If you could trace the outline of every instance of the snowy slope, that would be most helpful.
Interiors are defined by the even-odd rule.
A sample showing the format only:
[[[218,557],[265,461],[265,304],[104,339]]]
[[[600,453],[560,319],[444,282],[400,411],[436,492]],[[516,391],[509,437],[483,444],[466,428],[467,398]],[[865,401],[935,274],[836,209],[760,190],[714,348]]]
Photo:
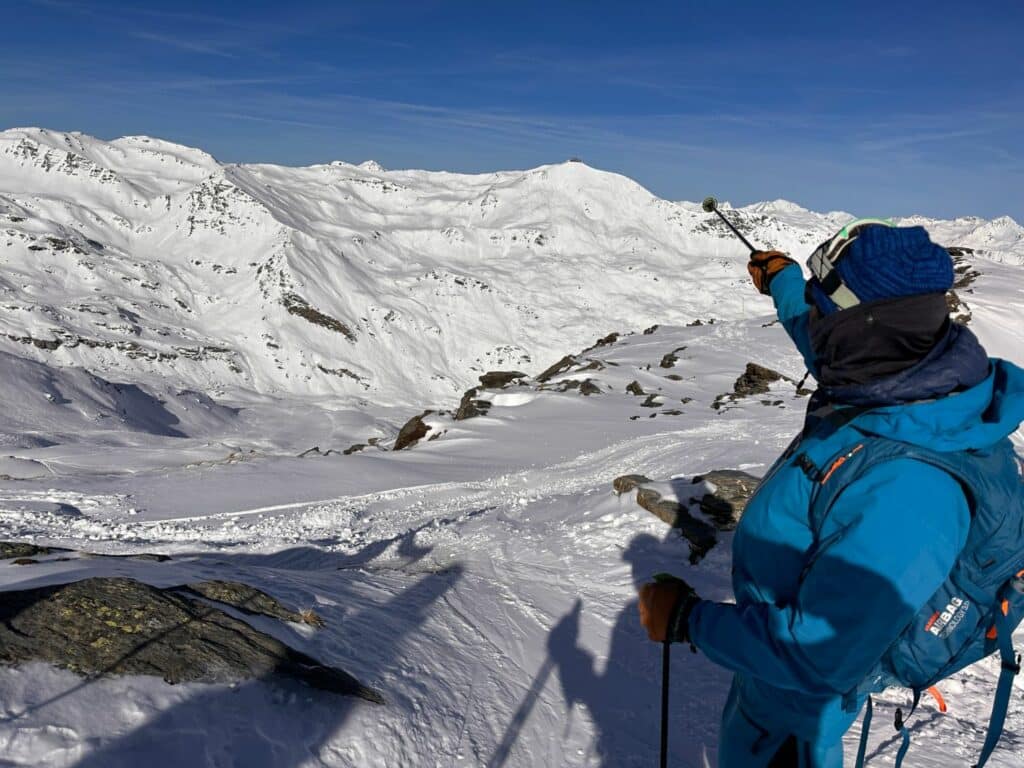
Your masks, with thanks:
[[[687,565],[688,548],[663,523],[610,489],[613,478],[634,471],[662,481],[726,467],[761,474],[798,428],[805,399],[784,379],[762,396],[722,400],[749,361],[766,365],[795,381],[804,374],[799,358],[745,275],[743,247],[696,203],[660,201],[629,180],[575,163],[473,177],[340,163],[304,168],[222,165],[201,151],[142,137],[106,141],[27,128],[0,136],[0,369],[7,407],[0,416],[0,539],[50,543],[92,553],[163,552],[170,562],[49,556],[30,566],[0,562],[0,586],[15,589],[95,575],[129,575],[160,585],[204,578],[240,579],[325,617],[325,629],[277,626],[279,636],[382,690],[390,704],[378,707],[268,683],[169,686],[151,677],[88,681],[38,665],[0,671],[0,763],[21,766],[647,766],[657,761],[659,650],[644,639],[635,616],[634,584],[663,569],[682,573],[710,598],[729,598],[729,536],[697,566]],[[1014,358],[1024,346],[1024,240],[1014,221],[907,219],[927,226],[939,242],[963,249],[974,280],[960,290],[975,329],[992,352]],[[967,765],[981,746],[996,667],[990,659],[944,685],[951,712],[942,717],[927,704],[916,717],[910,764],[938,768]],[[711,764],[728,677],[702,657],[678,651],[673,659],[673,766]],[[773,201],[729,212],[753,241],[803,255],[851,217]],[[427,415],[432,432],[409,451],[386,451],[402,422],[427,408],[451,411],[483,370],[517,369],[534,376],[568,353],[576,360],[559,374],[478,394],[492,404],[486,415],[458,422],[445,412]],[[887,694],[873,732],[871,765],[893,765],[891,714],[904,696]],[[994,766],[1018,766],[1024,731],[1024,705],[1017,694]],[[382,441],[355,454],[318,455],[373,437]]]

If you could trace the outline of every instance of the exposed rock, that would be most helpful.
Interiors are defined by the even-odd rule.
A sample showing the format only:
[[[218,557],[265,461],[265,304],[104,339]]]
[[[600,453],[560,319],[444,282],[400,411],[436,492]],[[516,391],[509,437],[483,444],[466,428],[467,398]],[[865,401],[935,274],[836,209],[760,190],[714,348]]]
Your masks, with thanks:
[[[712,408],[719,409],[727,402],[732,402],[746,396],[766,394],[770,391],[770,385],[781,380],[796,384],[794,380],[778,372],[749,361],[745,370],[737,379],[732,392],[718,395],[712,404]]]
[[[650,335],[656,332],[660,325],[656,324],[643,330],[643,335]]]
[[[649,478],[640,474],[631,474],[618,477],[613,481],[613,488],[616,494],[620,495],[636,488],[642,485],[654,482]]]
[[[318,445],[304,451],[297,456],[300,458],[304,458],[308,456],[327,456],[338,453],[336,450],[330,449],[322,452]]]
[[[251,586],[238,582],[214,580],[188,584],[185,589],[204,598],[229,605],[244,613],[255,615],[263,615],[285,621],[308,624],[319,627],[324,626],[324,621],[316,614],[309,610],[300,612],[290,610],[273,597]]]
[[[431,428],[423,421],[423,417],[433,413],[429,409],[420,415],[412,417],[400,430],[394,445],[393,450],[398,451],[414,446],[419,440],[427,435]]]
[[[654,394],[649,394],[640,407],[651,408],[659,407],[662,403],[663,399],[661,395]]]
[[[344,323],[312,307],[307,301],[297,294],[288,292],[282,295],[282,302],[285,308],[289,313],[302,318],[313,324],[344,335],[349,341],[356,342],[356,336]]]
[[[786,378],[782,374],[752,362],[748,362],[745,371],[735,382],[733,393],[737,396],[763,394],[770,391],[770,384]]]
[[[56,551],[67,551],[65,550],[57,550],[52,548],[39,546],[33,544],[18,542],[0,542],[0,559],[21,558],[28,558],[37,556],[50,554]]]
[[[697,563],[717,542],[717,537],[713,526],[692,516],[687,509],[674,500],[665,498],[655,489],[642,486],[637,489],[636,499],[638,504],[674,528],[678,529],[683,537],[687,539],[690,550],[690,563]]]
[[[618,332],[613,332],[602,338],[597,340],[595,346],[603,346],[610,345],[617,341],[620,335]]]
[[[369,446],[365,443],[356,443],[342,451],[343,455],[351,455],[355,453],[359,452]]]
[[[681,381],[684,377],[678,374],[673,373],[671,374],[667,374],[664,378],[674,381]]]
[[[677,353],[685,350],[687,346],[683,346],[677,348],[671,352],[664,355],[659,365],[663,368],[672,368],[679,359]]]
[[[21,558],[18,558],[12,561],[12,565],[19,565],[17,566],[27,565],[38,564],[39,561],[32,558],[25,557]]]
[[[638,504],[681,532],[690,544],[690,562],[698,562],[717,542],[716,531],[728,531],[734,529],[741,517],[747,503],[761,480],[739,470],[717,470],[688,480],[672,480],[671,493],[675,498],[668,497],[647,476],[635,474],[620,476],[613,481],[613,488],[618,495],[637,489]],[[698,510],[710,518],[711,524],[694,516],[690,510]]]
[[[383,697],[341,669],[328,667],[211,605],[178,594],[172,589],[159,589],[128,578],[91,578],[77,582],[34,589],[4,592],[0,607],[0,663],[11,665],[40,660],[88,677],[132,674],[155,675],[172,684],[183,682],[229,682],[243,679],[281,676],[300,680],[316,688],[383,703]]]
[[[716,470],[703,475],[694,476],[691,481],[697,493],[688,498],[691,503],[697,503],[701,511],[711,517],[718,530],[732,530],[738,523],[748,502],[760,483],[760,479],[743,471],[735,470]],[[684,496],[681,487],[677,484],[677,495]],[[707,483],[714,487],[713,491],[708,490]]]
[[[579,385],[580,395],[588,396],[601,393],[600,388],[590,379],[586,379]]]
[[[567,355],[552,365],[536,377],[536,381],[543,383],[548,381],[554,377],[569,370],[572,366],[577,364],[576,358],[571,355]]]
[[[491,406],[491,402],[487,400],[476,398],[479,392],[479,388],[473,388],[465,392],[454,415],[454,420],[463,420],[479,416],[484,415],[488,412]]]
[[[640,385],[638,381],[634,380],[630,384],[626,386],[626,391],[636,396],[643,396],[646,394]]]
[[[481,387],[487,389],[499,389],[504,388],[515,380],[526,378],[528,375],[517,371],[493,371],[480,375],[479,379]]]

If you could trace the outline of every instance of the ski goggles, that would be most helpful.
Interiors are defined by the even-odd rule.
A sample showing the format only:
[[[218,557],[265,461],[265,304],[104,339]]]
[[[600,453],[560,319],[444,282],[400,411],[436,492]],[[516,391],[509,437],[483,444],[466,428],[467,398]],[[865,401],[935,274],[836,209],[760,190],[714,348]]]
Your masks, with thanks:
[[[815,249],[807,260],[807,264],[812,274],[827,297],[841,309],[846,309],[860,304],[860,299],[843,282],[836,267],[847,249],[867,227],[876,226],[896,227],[895,223],[889,219],[862,218],[845,225],[835,236],[824,242]]]

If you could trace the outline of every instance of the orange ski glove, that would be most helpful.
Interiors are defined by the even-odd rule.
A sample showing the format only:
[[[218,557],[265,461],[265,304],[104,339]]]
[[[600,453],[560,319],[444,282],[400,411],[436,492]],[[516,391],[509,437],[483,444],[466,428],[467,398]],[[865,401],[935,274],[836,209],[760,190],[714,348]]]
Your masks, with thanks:
[[[786,267],[796,262],[780,251],[756,251],[751,254],[747,269],[757,290],[763,295],[770,295],[770,284],[775,275]]]
[[[641,625],[647,630],[649,638],[656,642],[664,642],[667,636],[672,642],[689,642],[688,622],[690,613],[695,605],[700,601],[693,589],[684,581],[675,577],[656,577],[657,581],[641,585],[639,592],[639,608]]]

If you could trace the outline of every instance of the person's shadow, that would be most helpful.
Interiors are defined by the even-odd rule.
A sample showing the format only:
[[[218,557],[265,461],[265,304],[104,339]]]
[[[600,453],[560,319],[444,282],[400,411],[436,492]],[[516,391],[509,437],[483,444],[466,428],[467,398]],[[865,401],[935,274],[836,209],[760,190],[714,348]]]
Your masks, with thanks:
[[[548,636],[548,650],[557,672],[566,704],[571,707],[578,702],[586,708],[593,722],[595,737],[593,748],[600,765],[607,768],[657,765],[660,740],[660,709],[661,645],[651,642],[639,622],[638,601],[634,599],[628,602],[618,616],[613,628],[603,671],[599,671],[598,656],[579,644],[582,601],[578,599],[568,614],[561,619]],[[715,699],[695,713],[679,692],[695,681],[680,680],[680,676],[693,672],[695,666],[687,657],[693,656],[686,646],[673,647],[676,678],[672,688],[670,748],[674,764],[681,764],[682,756],[699,754],[701,744],[713,745],[718,713],[728,685],[728,675],[700,663],[701,686],[713,693],[702,700]],[[682,543],[676,541],[663,543],[650,534],[640,534],[632,540],[622,558],[631,565],[634,587],[648,580],[657,567],[677,567],[685,560]],[[701,723],[685,722],[695,714],[702,717]]]

